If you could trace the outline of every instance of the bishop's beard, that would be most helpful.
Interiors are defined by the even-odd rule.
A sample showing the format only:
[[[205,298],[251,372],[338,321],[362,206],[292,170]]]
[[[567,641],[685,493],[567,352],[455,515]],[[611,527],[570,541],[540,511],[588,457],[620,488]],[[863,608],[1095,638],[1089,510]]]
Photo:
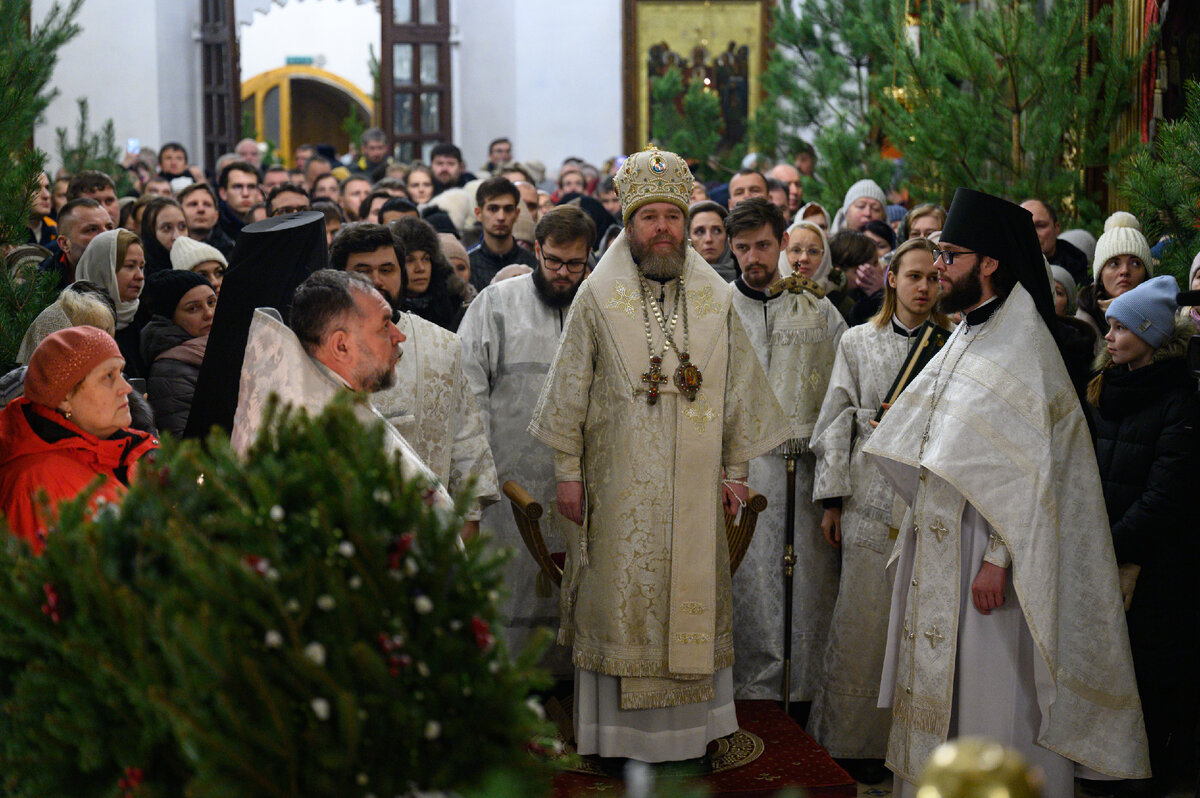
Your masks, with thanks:
[[[681,239],[675,249],[666,253],[658,254],[651,249],[657,240],[653,238],[645,244],[630,238],[629,243],[631,254],[639,269],[647,277],[662,281],[673,279],[682,275],[686,262],[686,251],[687,243],[686,239]]]

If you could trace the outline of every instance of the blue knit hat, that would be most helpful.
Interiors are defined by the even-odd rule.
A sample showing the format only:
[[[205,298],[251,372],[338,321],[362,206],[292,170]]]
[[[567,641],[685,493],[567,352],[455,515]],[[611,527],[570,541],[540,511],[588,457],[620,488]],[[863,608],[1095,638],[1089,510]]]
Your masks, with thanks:
[[[1175,328],[1176,296],[1179,291],[1178,285],[1174,276],[1164,275],[1146,281],[1112,300],[1106,312],[1106,319],[1118,321],[1152,347],[1156,349],[1169,339]]]

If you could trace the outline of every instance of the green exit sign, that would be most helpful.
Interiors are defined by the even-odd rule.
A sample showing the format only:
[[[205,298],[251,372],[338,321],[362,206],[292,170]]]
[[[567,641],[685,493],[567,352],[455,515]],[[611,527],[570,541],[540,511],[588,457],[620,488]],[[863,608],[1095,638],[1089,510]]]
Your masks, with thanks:
[[[311,56],[287,56],[285,60],[285,65],[312,65],[315,59]]]

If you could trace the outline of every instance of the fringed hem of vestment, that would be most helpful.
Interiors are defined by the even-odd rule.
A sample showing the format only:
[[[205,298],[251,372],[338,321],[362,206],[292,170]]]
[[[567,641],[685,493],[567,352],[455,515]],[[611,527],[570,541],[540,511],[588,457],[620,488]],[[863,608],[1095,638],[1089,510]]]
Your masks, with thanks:
[[[690,685],[647,693],[629,694],[622,689],[620,709],[625,710],[659,709],[711,701],[715,694],[713,678],[705,677]]]
[[[948,721],[948,714],[945,708],[917,705],[909,695],[902,694],[897,697],[893,713],[893,723],[904,726],[933,735],[941,735],[946,732]]]
[[[644,660],[623,660],[592,652],[584,652],[574,649],[571,662],[578,667],[598,673],[621,677],[650,677],[675,678],[667,669],[666,659],[652,661]],[[714,657],[714,671],[733,666],[734,654],[732,647],[717,651]],[[561,629],[559,642],[563,644],[563,633]]]

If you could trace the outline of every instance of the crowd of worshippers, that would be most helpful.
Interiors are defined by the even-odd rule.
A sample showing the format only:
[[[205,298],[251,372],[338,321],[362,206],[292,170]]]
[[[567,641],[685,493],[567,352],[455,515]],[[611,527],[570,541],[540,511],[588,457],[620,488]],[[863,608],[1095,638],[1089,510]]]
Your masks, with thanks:
[[[572,157],[551,180],[538,160],[516,160],[509,139],[495,139],[478,174],[470,173],[456,145],[436,145],[425,162],[399,163],[389,155],[385,134],[373,128],[353,155],[337,159],[327,147],[301,146],[289,167],[260,163],[260,146],[247,140],[204,173],[180,144],[164,144],[151,167],[140,159],[128,166],[136,190],[120,198],[110,174],[43,175],[31,209],[28,240],[9,254],[10,269],[56,273],[61,294],[28,328],[15,369],[0,380],[0,507],[12,531],[40,549],[56,503],[104,475],[100,498],[116,502],[161,433],[181,436],[197,408],[197,389],[223,287],[254,263],[231,263],[245,227],[310,210],[323,214],[324,249],[313,263],[331,269],[297,277],[290,327],[256,314],[234,350],[214,353],[250,370],[256,335],[288,336],[333,384],[364,392],[451,496],[474,478],[476,501],[467,527],[486,530],[499,544],[521,548],[521,538],[498,487],[513,479],[547,508],[556,505],[556,454],[527,431],[577,292],[607,251],[630,232],[615,178],[624,158],[596,167]],[[939,307],[948,268],[976,254],[939,241],[948,211],[934,204],[901,205],[871,179],[856,182],[837,208],[804,201],[801,176],[819,173],[811,149],[789,162],[745,168],[718,184],[695,183],[682,223],[685,240],[725,283],[732,283],[733,306],[760,357],[784,334],[803,345],[804,361],[771,382],[805,444],[799,472],[791,694],[816,739],[863,781],[880,780],[892,713],[876,707],[888,625],[887,559],[897,533],[893,491],[861,454],[885,395],[924,323],[950,329],[964,318]],[[1014,197],[1031,214],[1064,339],[1061,353],[1092,432],[1155,770],[1166,769],[1167,750],[1195,720],[1195,692],[1182,683],[1176,641],[1195,632],[1195,601],[1181,599],[1197,559],[1190,491],[1200,466],[1196,381],[1185,360],[1200,308],[1176,306],[1176,291],[1200,288],[1200,253],[1184,286],[1154,272],[1163,242],[1148,241],[1132,214],[1115,212],[1099,234],[1062,229],[1051,201]],[[770,500],[733,587],[735,696],[781,700],[783,460],[766,454],[751,462],[748,484]],[[533,560],[521,552],[507,564],[506,633],[510,647],[520,647],[538,627],[558,628],[561,605]],[[805,297],[806,329],[772,329],[780,285]],[[557,676],[571,677],[569,654],[560,647],[546,661]],[[359,314],[340,331],[321,303]],[[571,546],[551,523],[545,533],[552,551]],[[973,598],[982,613],[997,604],[986,592]],[[34,500],[39,488],[52,500],[45,511]]]

